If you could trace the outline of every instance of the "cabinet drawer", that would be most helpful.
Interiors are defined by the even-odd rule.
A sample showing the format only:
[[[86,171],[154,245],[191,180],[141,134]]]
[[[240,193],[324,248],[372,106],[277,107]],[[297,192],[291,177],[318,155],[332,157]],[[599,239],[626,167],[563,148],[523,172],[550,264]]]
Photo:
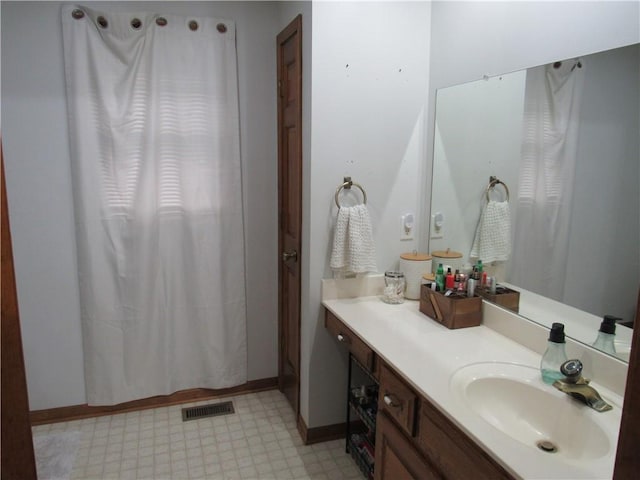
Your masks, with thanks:
[[[415,414],[416,410],[417,396],[410,387],[393,372],[393,371],[383,364],[380,369],[380,384],[378,406],[390,415],[409,436],[414,436]]]
[[[420,415],[417,438],[418,447],[443,474],[447,479],[458,479],[465,480],[470,478],[491,480],[498,479],[513,479],[509,474],[463,432],[450,421],[429,402],[422,398],[420,406]]]
[[[356,360],[370,372],[372,372],[374,367],[374,354],[371,348],[370,348],[340,320],[333,314],[329,310],[325,310],[325,326],[332,336],[333,336],[340,342],[346,345]]]

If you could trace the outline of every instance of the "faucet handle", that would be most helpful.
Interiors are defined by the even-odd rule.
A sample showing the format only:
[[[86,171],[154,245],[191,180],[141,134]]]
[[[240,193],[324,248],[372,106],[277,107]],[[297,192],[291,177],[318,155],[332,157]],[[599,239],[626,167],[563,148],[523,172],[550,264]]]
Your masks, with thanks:
[[[566,361],[561,365],[560,370],[562,374],[566,377],[566,383],[576,383],[580,380],[582,371],[583,369],[583,365],[580,360],[576,359],[571,359]]]

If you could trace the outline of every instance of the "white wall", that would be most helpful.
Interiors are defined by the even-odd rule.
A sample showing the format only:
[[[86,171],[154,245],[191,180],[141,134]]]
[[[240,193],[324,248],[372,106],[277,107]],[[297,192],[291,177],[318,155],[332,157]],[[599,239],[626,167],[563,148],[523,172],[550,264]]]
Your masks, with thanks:
[[[376,2],[371,3],[319,2],[313,4],[312,119],[310,186],[305,192],[308,197],[309,245],[302,260],[308,267],[302,314],[302,365],[301,414],[310,428],[344,421],[344,391],[346,379],[346,360],[335,340],[326,333],[320,301],[320,280],[332,276],[328,266],[332,237],[332,230],[337,212],[333,194],[346,175],[366,188],[376,243],[378,271],[396,268],[399,254],[415,249],[417,241],[400,242],[400,216],[408,211],[418,214],[425,152],[425,111],[427,92],[430,8],[428,3]]]
[[[28,388],[31,410],[86,403],[76,266],[73,209],[71,194],[60,15],[60,2],[2,2],[2,134]],[[279,24],[277,2],[128,2],[124,4],[93,3],[94,8],[139,10],[224,17],[236,21],[237,33],[243,186],[246,232],[248,352],[249,380],[277,376],[277,241],[276,79],[275,42]]]
[[[84,374],[76,266],[74,225],[69,158],[59,4],[32,4],[2,3],[2,128],[9,210],[27,380],[31,409],[35,409],[85,403]]]

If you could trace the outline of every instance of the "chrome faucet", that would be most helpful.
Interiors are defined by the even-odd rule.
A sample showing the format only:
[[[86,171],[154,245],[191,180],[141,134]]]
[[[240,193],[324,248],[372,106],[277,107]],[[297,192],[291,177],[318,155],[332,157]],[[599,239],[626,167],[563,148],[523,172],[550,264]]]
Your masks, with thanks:
[[[583,366],[580,360],[574,359],[564,362],[561,366],[560,371],[565,376],[565,380],[557,380],[552,384],[557,389],[579,400],[595,410],[599,412],[604,412],[612,409],[613,407],[604,401],[596,390],[589,385],[589,380],[584,378],[581,374]]]

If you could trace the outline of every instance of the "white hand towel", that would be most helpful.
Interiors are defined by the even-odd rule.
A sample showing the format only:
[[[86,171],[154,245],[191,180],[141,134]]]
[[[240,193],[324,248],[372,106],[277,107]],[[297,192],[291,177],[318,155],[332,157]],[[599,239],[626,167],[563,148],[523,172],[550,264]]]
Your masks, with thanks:
[[[470,254],[471,257],[480,259],[485,263],[496,261],[504,261],[508,260],[511,253],[511,228],[509,204],[507,201],[498,202],[496,201],[489,201],[481,213]]]
[[[338,214],[334,235],[333,248],[330,262],[330,266],[334,271],[344,273],[352,272],[356,273],[377,272],[375,247],[373,239],[370,216],[367,206],[362,204],[351,207],[340,207]]]

